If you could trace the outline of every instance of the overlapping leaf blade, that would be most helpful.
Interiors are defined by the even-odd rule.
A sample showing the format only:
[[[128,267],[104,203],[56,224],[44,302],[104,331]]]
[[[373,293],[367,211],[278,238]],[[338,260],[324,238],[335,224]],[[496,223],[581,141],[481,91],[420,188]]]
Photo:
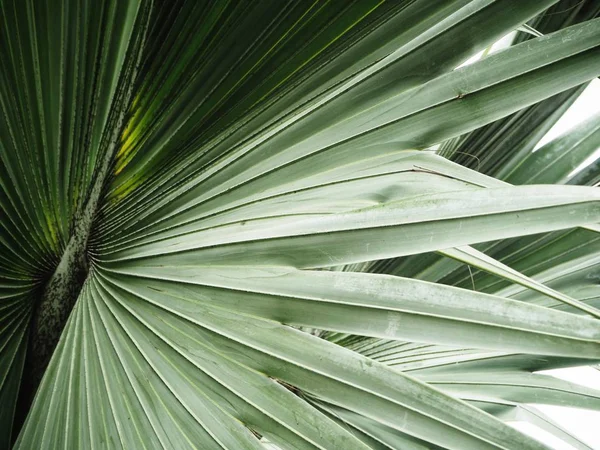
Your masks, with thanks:
[[[451,384],[455,395],[480,406],[491,399],[465,394],[467,384],[518,386],[495,399],[507,410],[515,398],[552,390],[554,402],[572,403],[595,395],[548,381],[525,385],[520,372],[491,380],[476,370],[501,365],[530,367],[600,359],[600,331],[597,320],[553,309],[570,295],[525,281],[553,298],[540,301],[513,287],[495,296],[396,277],[314,270],[598,223],[600,219],[600,198],[594,188],[511,186],[414,150],[462,134],[592,79],[599,74],[600,21],[596,20],[531,41],[458,70],[452,68],[553,3],[506,0],[419,1],[279,4],[242,2],[105,3],[78,7],[65,2],[59,10],[61,28],[48,27],[50,9],[28,3],[21,12],[16,8],[15,42],[3,34],[2,76],[19,95],[0,90],[4,119],[0,133],[2,152],[2,237],[0,328],[0,398],[4,398],[19,379],[32,303],[68,240],[71,224],[101,167],[112,167],[89,240],[90,272],[16,444],[17,448],[260,448],[265,441],[281,448],[544,448],[539,443],[433,386]],[[130,56],[142,47],[146,30],[135,17],[151,15],[139,78],[133,83],[136,64]],[[546,275],[550,282],[572,275],[573,269],[558,266]],[[28,162],[41,162],[39,171],[28,171],[16,151],[23,146]],[[329,342],[293,327],[330,330]],[[588,253],[580,263],[581,271],[596,268]],[[35,76],[18,78],[18,71],[30,66]],[[10,424],[13,418],[3,412],[0,424]],[[67,45],[74,32],[85,39]],[[101,21],[81,19],[97,12]]]

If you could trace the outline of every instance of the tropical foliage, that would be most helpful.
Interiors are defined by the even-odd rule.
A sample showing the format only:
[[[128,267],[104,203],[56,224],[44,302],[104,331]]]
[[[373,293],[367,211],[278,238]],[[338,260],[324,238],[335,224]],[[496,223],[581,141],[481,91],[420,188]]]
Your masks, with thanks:
[[[541,427],[579,449],[589,448],[530,405],[535,402],[600,410],[600,393],[534,371],[597,363],[600,358],[600,269],[600,192],[592,187],[600,175],[598,163],[587,164],[600,143],[598,116],[532,153],[533,148],[600,70],[600,4],[593,0],[413,0],[297,1],[1,0],[0,56],[0,448],[37,449],[153,448],[256,449],[538,449],[545,446],[504,423],[519,418]],[[520,30],[509,49],[489,53],[492,43],[516,29]],[[482,50],[485,55],[471,65],[456,68]]]

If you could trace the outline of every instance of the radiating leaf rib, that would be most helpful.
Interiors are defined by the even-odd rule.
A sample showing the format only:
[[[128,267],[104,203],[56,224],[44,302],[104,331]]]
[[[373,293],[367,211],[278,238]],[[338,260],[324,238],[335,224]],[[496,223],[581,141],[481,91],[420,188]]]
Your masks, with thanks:
[[[423,442],[401,433],[366,417],[336,406],[315,401],[315,405],[330,413],[334,417],[353,427],[362,434],[372,439],[378,446],[371,444],[371,448],[391,449],[400,448],[410,450],[423,450],[432,448],[432,444]],[[441,448],[434,445],[433,448]]]
[[[419,83],[415,82],[434,75],[431,71],[431,52],[439,53],[444,69],[453,68],[461,58],[466,58],[472,46],[487,45],[481,33],[473,43],[471,33],[467,31],[471,21],[482,27],[484,21],[489,25],[482,29],[482,33],[490,33],[489,39],[495,39],[498,25],[509,23],[517,24],[520,17],[524,18],[534,13],[534,9],[543,9],[542,3],[532,5],[513,1],[483,1],[477,1],[458,9],[442,23],[412,40],[392,54],[347,80],[333,91],[326,93],[325,100],[318,98],[316,103],[311,103],[300,113],[295,110],[291,119],[278,121],[274,130],[261,131],[253,142],[226,142],[225,148],[235,148],[238,143],[243,145],[225,159],[215,161],[208,170],[203,170],[199,176],[194,176],[187,182],[175,187],[174,196],[181,202],[197,202],[210,194],[214,195],[215,187],[220,192],[266,171],[283,165],[302,156],[327,147],[324,143],[314,144],[314,139],[321,139],[315,127],[322,128],[333,120],[334,123],[350,113],[349,105],[356,103],[357,89],[368,89],[369,85],[381,85],[379,78],[375,77],[381,69],[390,66],[386,76],[392,84],[388,86],[390,90],[382,93],[381,98],[386,99],[391,97],[394,89],[400,92]],[[168,203],[161,194],[157,197],[145,195],[140,201],[148,204],[146,210],[142,212],[142,218]],[[344,124],[348,130],[341,134],[334,129],[324,130],[325,138],[337,144],[348,138],[348,131],[356,133],[356,124]],[[446,36],[448,31],[463,37],[466,47],[458,51],[454,48],[452,52],[445,51],[443,42],[458,42]],[[317,105],[326,105],[329,100],[338,99],[336,109],[341,111],[319,110],[319,114],[324,115],[325,120],[313,113]],[[396,71],[391,63],[405,64],[406,83],[398,83]],[[295,123],[305,128],[299,139],[296,132],[282,132]],[[311,120],[308,129],[299,119],[305,115]],[[189,170],[189,161],[176,171]],[[163,215],[159,210],[153,221],[160,219]],[[402,117],[402,112],[395,111],[396,118]],[[204,157],[209,148],[198,153]],[[407,56],[410,60],[404,61],[401,56]],[[453,90],[449,99],[457,95]],[[358,85],[345,95],[341,94]],[[410,64],[413,57],[417,65]],[[363,79],[370,83],[360,84]],[[363,92],[369,99],[374,97]],[[458,61],[452,59],[458,54]],[[372,139],[370,145],[378,142]],[[366,146],[362,142],[358,148]],[[412,103],[405,105],[410,109]],[[412,70],[416,73],[411,78]],[[159,192],[165,191],[164,186]]]
[[[132,61],[125,61],[129,37],[133,30],[139,4],[134,1],[108,3],[93,10],[87,4],[67,5],[64,1],[51,11],[45,4],[23,3],[6,1],[5,6],[1,64],[4,69],[1,73],[6,89],[0,96],[3,112],[0,128],[2,139],[3,166],[8,170],[10,179],[2,173],[2,189],[11,200],[11,220],[19,219],[14,230],[21,246],[26,248],[31,236],[36,244],[33,248],[38,261],[52,260],[52,254],[64,246],[71,216],[85,192],[94,166],[99,144],[99,135],[106,124],[110,106],[118,106],[113,102],[122,73]],[[66,107],[62,97],[64,90],[72,90],[77,104],[71,111],[83,110],[85,104],[91,115],[79,114],[63,121],[62,116]],[[72,85],[67,86],[64,66],[73,71]],[[95,148],[89,149],[90,142],[83,135],[89,131]],[[67,128],[78,129],[79,137],[66,133]],[[69,26],[77,38],[71,40],[65,29]],[[103,25],[105,30],[105,46],[100,46]],[[77,146],[67,142],[66,136],[79,141]],[[93,13],[98,14],[93,25],[90,18]],[[84,88],[78,81],[89,81]],[[68,173],[75,170],[79,172],[71,177]],[[82,30],[84,20],[90,26]],[[60,185],[67,184],[64,190]],[[77,44],[81,40],[85,45]]]
[[[351,336],[339,341],[339,345],[345,346],[370,358],[384,363],[404,372],[413,373],[453,373],[514,370],[531,372],[548,369],[589,364],[589,360],[579,358],[559,357],[544,355],[532,355],[485,350],[474,348],[466,348],[388,340],[359,336]]]
[[[491,245],[476,246],[481,250],[519,271],[542,282],[540,275],[546,270],[556,265],[563,266],[562,270],[572,264],[577,265],[578,259],[593,258],[600,248],[600,237],[595,233],[585,228],[591,225],[587,225],[578,229],[520,238],[497,242]],[[509,284],[496,276],[480,271],[475,271],[471,274],[466,270],[458,270],[454,273],[446,273],[441,276],[427,279],[433,281],[465,287],[472,287],[473,280],[478,290],[491,293],[498,293]],[[457,262],[451,270],[457,270]]]
[[[364,153],[347,152],[342,148],[317,154],[259,178],[241,188],[229,191],[197,208],[182,212],[163,222],[156,231],[124,233],[120,229],[123,222],[117,221],[108,229],[101,231],[111,235],[110,242],[98,246],[98,251],[104,253],[179,236],[198,230],[240,221],[277,215],[341,212],[426,193],[468,188],[470,183],[477,186],[483,183],[497,185],[496,180],[475,174],[434,155],[428,155],[415,151],[399,151],[393,146],[374,146]]]
[[[155,290],[151,296],[138,297],[131,292],[120,294],[139,311],[147,304],[154,304],[182,318],[176,320],[177,326],[199,331],[198,325],[212,331],[210,340],[228,348],[236,354],[236,358],[248,365],[290,383],[337,404],[351,408],[399,430],[436,443],[438,432],[451,437],[461,443],[456,448],[483,448],[487,442],[494,442],[491,447],[510,448],[511,439],[516,439],[523,448],[538,448],[536,444],[522,440],[505,428],[495,425],[484,426],[490,417],[476,415],[462,404],[453,402],[450,397],[439,397],[439,393],[379,364],[319,339],[274,322],[232,313],[227,310],[203,305],[204,314],[192,313],[173,304],[161,293]],[[335,363],[338,358],[343,358],[342,366]]]
[[[200,258],[206,263],[235,261],[241,263],[266,261],[270,264],[291,265],[298,267],[320,267],[418,253],[513,236],[548,231],[596,222],[600,217],[597,200],[598,194],[594,189],[575,187],[550,187],[524,186],[519,187],[458,191],[415,198],[342,214],[332,214],[301,220],[296,216],[256,220],[210,229],[186,236],[108,255],[101,257],[105,262],[139,259],[139,265],[194,264]]]
[[[0,429],[7,431],[0,436],[0,447],[9,447],[11,442],[11,433],[13,425],[13,417],[17,400],[17,395],[19,391],[26,350],[28,325],[30,318],[30,308],[21,308],[22,299],[6,308],[0,308],[0,403],[2,407],[0,411]],[[8,312],[9,309],[14,310],[16,314]],[[0,306],[6,301],[2,298]]]
[[[536,291],[540,293],[592,315],[593,317],[600,318],[600,310],[589,306],[586,304],[545,286],[499,262],[479,251],[471,247],[461,247],[459,248],[449,249],[438,251],[442,254],[478,268],[489,272]]]
[[[102,414],[112,416],[117,424],[120,417],[128,417],[127,426],[120,425],[121,445],[127,445],[134,444],[143,448],[150,448],[150,442],[161,448],[165,448],[165,436],[157,430],[157,420],[151,407],[152,403],[143,401],[139,392],[139,376],[137,382],[132,382],[133,377],[130,371],[134,368],[140,369],[134,351],[129,351],[124,354],[130,355],[129,363],[124,363],[123,357],[116,348],[117,335],[111,337],[108,332],[109,326],[98,312],[98,307],[95,301],[98,295],[93,293],[90,285],[90,293],[86,308],[93,341],[90,354],[94,361],[94,366],[88,363],[86,372],[102,380],[103,388],[107,390],[108,401],[107,408]],[[169,424],[168,415],[163,415],[162,420],[163,424]],[[91,407],[93,396],[88,399],[88,408]],[[93,354],[97,354],[97,363],[95,358]],[[96,422],[90,420],[90,425]]]
[[[600,406],[600,391],[571,383],[560,379],[545,375],[506,371],[500,373],[474,372],[443,374],[431,374],[415,375],[420,379],[436,386],[444,391],[453,393],[463,399],[478,400],[493,399],[506,400],[515,402],[558,405],[598,410]]]
[[[355,448],[358,443],[354,441],[340,429],[273,380],[227,358],[227,354],[220,354],[217,347],[210,345],[206,339],[195,338],[193,332],[184,333],[163,320],[156,320],[156,311],[141,309],[130,309],[115,289],[107,286],[107,291],[132,314],[167,345],[170,350],[161,353],[162,358],[166,358],[168,354],[180,361],[182,357],[189,362],[176,365],[195,381],[193,385],[200,385],[214,392],[211,398],[227,398],[227,409],[254,430],[269,437],[273,442],[281,442],[301,447],[336,448],[334,447]]]
[[[579,179],[574,179],[575,175],[574,171],[585,161],[596,152],[600,138],[600,127],[598,123],[600,119],[600,113],[596,113],[575,127],[564,135],[550,142],[521,160],[520,164],[507,174],[505,179],[509,182],[515,184],[534,184],[543,183],[566,184],[585,184],[585,178],[581,174]]]
[[[70,351],[60,351],[72,344],[77,331],[78,320],[81,315],[81,307],[76,307],[70,317],[67,327],[67,331],[62,337],[57,347],[58,353],[56,357],[52,359],[45,377],[42,381],[34,402],[40,406],[31,411],[26,422],[22,428],[27,432],[21,432],[13,448],[44,448],[42,441],[47,433],[51,433],[53,430],[62,429],[60,421],[61,415],[56,416],[54,426],[49,432],[46,421],[56,413],[55,408],[59,407],[56,400],[63,395],[68,388],[67,386],[56,384],[52,374],[58,372],[66,372],[68,362],[70,355]],[[64,433],[58,433],[56,437],[60,446],[60,440],[64,437]],[[46,407],[42,410],[41,403],[47,403]],[[49,447],[49,441],[46,441],[45,447]]]
[[[553,286],[568,294],[574,291],[575,296],[579,297],[578,289],[582,287],[592,287],[595,285],[594,280],[594,275],[597,271],[600,264],[600,257],[595,253],[591,253],[556,265],[550,269],[541,272],[536,276],[540,282]],[[498,295],[527,299],[531,294],[526,291],[520,286],[511,285],[498,291]],[[532,299],[534,302],[548,306],[556,306],[545,299]]]
[[[148,353],[140,346],[140,340],[134,339],[135,333],[129,328],[122,328],[124,318],[117,316],[112,317],[113,324],[111,328],[113,339],[121,344],[125,352],[120,355],[122,366],[131,374],[128,374],[133,386],[144,405],[143,411],[148,414],[156,433],[160,436],[165,448],[169,448],[173,446],[197,448],[199,442],[203,443],[209,448],[228,448],[228,441],[232,440],[226,436],[231,433],[246,437],[241,440],[250,440],[246,445],[253,446],[253,438],[246,430],[240,435],[240,425],[236,424],[231,429],[231,417],[221,423],[226,429],[222,430],[214,425],[207,427],[206,416],[215,406],[209,407],[198,415],[198,410],[189,409],[189,402],[209,405],[201,394],[197,399],[198,393],[190,395],[189,386],[184,382],[184,390],[188,390],[186,401],[173,395],[173,385],[164,383],[169,380],[164,378],[165,370],[161,371],[152,359],[148,360]],[[105,293],[101,295],[105,304],[101,308],[102,314],[114,314],[114,306]],[[131,367],[127,357],[132,351],[137,355],[136,362],[138,369]],[[139,369],[146,374],[146,380],[136,380]],[[203,382],[195,385],[196,390],[204,391]],[[150,335],[145,337],[146,342],[153,337]],[[151,440],[147,445],[152,446]]]
[[[553,311],[527,304],[445,286],[396,277],[342,272],[311,272],[265,267],[251,270],[243,267],[163,267],[156,269],[123,269],[124,273],[150,278],[155,280],[131,280],[131,289],[140,294],[151,295],[152,291],[170,292],[171,301],[183,308],[200,311],[203,303],[290,324],[364,335],[452,345],[467,345],[503,351],[578,357],[600,358],[600,324],[596,321]]]

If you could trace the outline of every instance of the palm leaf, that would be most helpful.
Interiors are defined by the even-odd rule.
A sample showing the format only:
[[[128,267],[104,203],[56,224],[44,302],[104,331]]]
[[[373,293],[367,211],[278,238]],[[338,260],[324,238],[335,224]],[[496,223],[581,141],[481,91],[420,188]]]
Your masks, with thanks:
[[[599,393],[530,371],[600,361],[600,326],[589,274],[596,270],[600,197],[595,188],[560,184],[592,184],[598,168],[592,165],[573,178],[571,172],[592,155],[599,136],[592,120],[533,154],[532,145],[600,71],[600,20],[590,1],[567,18],[553,1],[486,0],[309,2],[63,1],[54,6],[5,0],[0,39],[0,448],[33,448],[368,448],[533,449],[546,447],[504,423],[519,414],[582,449],[587,447],[525,403],[540,398],[548,403],[598,409]],[[516,40],[512,47],[455,70],[461,63],[515,29],[537,29],[543,36]],[[462,145],[478,145],[494,135],[485,151],[485,175],[464,166]],[[482,292],[467,289],[464,263],[486,270],[470,278]],[[441,142],[441,152],[461,165],[423,150]]]

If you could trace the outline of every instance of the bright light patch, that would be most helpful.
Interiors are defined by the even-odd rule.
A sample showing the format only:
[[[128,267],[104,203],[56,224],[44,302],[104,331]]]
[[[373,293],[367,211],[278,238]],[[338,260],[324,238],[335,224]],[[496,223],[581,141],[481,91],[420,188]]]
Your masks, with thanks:
[[[582,367],[555,369],[536,372],[540,374],[552,376],[574,383],[594,389],[600,390],[600,370],[591,367],[586,366]]]
[[[572,129],[577,125],[585,120],[595,113],[600,112],[600,80],[594,79],[565,113],[537,144],[534,149],[534,152],[547,143],[564,134]]]
[[[466,61],[457,67],[456,69],[472,64],[485,56],[496,52],[505,48],[509,47],[515,36],[517,32],[514,31],[504,36],[499,40],[495,42],[492,46],[485,50],[479,52],[471,57]]]
[[[554,450],[577,450],[576,448],[559,439],[550,433],[536,426],[526,422],[507,422],[509,425],[527,435],[543,443]]]
[[[598,424],[600,424],[600,411],[549,405],[537,405],[536,403],[535,407],[557,423],[568,432],[594,449],[600,449],[600,433],[598,433]],[[577,367],[573,368],[556,369],[537,372],[537,373],[552,376],[577,384],[598,390],[600,395],[600,370],[590,367]],[[566,447],[554,446],[551,442],[541,438],[537,438],[555,449],[572,449],[570,445]],[[563,445],[568,445],[562,441],[558,441]],[[531,425],[530,426],[537,429],[538,428]]]

